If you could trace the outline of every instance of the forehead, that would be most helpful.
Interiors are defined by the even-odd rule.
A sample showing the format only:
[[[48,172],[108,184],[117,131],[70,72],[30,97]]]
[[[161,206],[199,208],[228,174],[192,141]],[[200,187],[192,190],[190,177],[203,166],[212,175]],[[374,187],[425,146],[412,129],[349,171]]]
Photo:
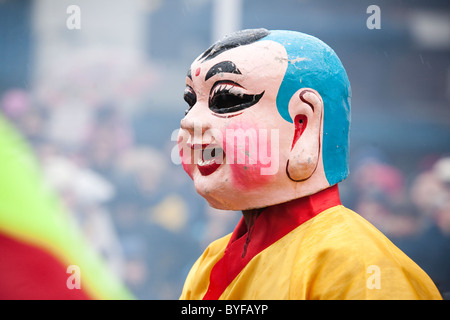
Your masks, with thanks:
[[[201,55],[193,62],[188,73],[190,74],[193,80],[198,78],[205,81],[205,76],[209,70],[218,64],[225,61],[230,61],[239,69],[240,73],[244,76],[254,75],[260,77],[266,74],[277,75],[284,74],[287,67],[287,53],[284,47],[280,44],[276,42],[268,40],[261,40],[251,44],[240,46],[224,51],[211,59],[202,59]]]

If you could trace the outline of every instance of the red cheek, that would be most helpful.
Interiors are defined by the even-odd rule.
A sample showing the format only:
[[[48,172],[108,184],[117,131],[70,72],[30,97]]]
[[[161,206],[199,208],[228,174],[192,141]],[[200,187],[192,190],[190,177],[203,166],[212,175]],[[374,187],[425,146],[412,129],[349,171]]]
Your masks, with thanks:
[[[259,128],[253,124],[245,123],[237,123],[227,127],[223,133],[224,141],[224,149],[226,156],[226,162],[230,169],[232,177],[232,182],[235,188],[239,190],[251,190],[256,189],[268,183],[272,180],[273,175],[267,175],[263,174],[262,169],[272,165],[268,161],[271,155],[270,132],[265,129]]]
[[[234,164],[229,166],[232,172],[233,184],[236,189],[244,191],[247,190],[253,190],[263,186],[267,184],[271,181],[271,177],[267,175],[261,175],[261,167],[257,165],[250,165]]]

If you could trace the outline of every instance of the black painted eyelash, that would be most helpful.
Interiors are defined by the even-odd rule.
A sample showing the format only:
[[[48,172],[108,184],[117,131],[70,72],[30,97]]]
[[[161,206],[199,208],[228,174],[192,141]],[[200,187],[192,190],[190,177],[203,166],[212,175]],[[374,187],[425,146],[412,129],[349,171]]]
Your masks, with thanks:
[[[213,94],[211,98],[210,99],[217,95],[226,94],[231,94],[237,96],[243,95],[242,94],[234,92],[233,93],[231,88],[227,88],[227,86],[226,84],[222,84],[222,85],[215,86]],[[215,89],[218,88],[217,90]]]
[[[250,95],[242,93],[237,93],[235,88],[244,88],[238,84],[232,81],[226,80],[221,80],[214,84],[211,90],[209,102],[209,107],[213,112],[221,114],[234,112],[242,110],[254,105],[260,100],[264,93],[264,91],[257,95]]]
[[[190,111],[195,104],[197,99],[194,90],[189,86],[187,86],[184,93],[184,100],[188,103],[189,107],[186,111],[185,109],[185,115]]]

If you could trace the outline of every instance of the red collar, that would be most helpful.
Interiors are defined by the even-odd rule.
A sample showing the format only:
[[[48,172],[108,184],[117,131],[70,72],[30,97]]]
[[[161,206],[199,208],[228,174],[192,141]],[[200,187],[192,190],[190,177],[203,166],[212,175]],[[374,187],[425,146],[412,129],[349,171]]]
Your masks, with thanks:
[[[223,292],[233,280],[254,256],[305,222],[327,209],[341,204],[339,196],[338,186],[335,185],[315,194],[280,204],[265,208],[254,221],[253,225],[248,229],[245,220],[242,218],[236,227],[225,250],[223,257],[216,263],[211,272],[209,288],[203,299],[205,300],[218,299]]]

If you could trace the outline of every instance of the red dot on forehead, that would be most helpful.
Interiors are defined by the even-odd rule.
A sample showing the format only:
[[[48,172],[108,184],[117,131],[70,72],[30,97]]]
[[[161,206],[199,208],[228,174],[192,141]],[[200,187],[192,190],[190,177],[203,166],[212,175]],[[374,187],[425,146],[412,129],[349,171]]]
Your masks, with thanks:
[[[195,76],[199,76],[201,69],[202,68],[197,68],[195,72]]]

